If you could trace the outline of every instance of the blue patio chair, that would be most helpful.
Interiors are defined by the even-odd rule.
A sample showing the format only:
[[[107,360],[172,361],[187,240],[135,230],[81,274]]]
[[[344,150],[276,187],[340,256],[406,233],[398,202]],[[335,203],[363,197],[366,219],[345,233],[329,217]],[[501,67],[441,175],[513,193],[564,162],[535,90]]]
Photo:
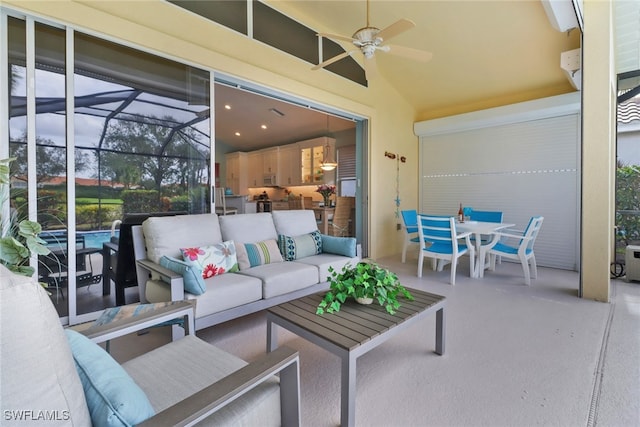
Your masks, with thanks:
[[[487,211],[471,210],[469,217],[471,221],[503,223],[503,213],[500,211]],[[492,236],[482,236],[481,244],[486,244],[490,242]],[[471,236],[471,241],[474,242],[475,241],[475,237]]]
[[[417,210],[402,210],[401,214],[403,221],[402,228],[404,232],[404,239],[402,253],[402,263],[405,263],[406,259],[406,254],[407,248],[411,245],[419,245],[419,241],[417,221]]]
[[[437,265],[438,271],[441,271],[447,262],[451,264],[451,276],[450,281],[451,285],[455,285],[455,277],[458,258],[468,253],[470,262],[470,275],[474,270],[475,250],[469,239],[471,232],[457,234],[455,227],[455,218],[446,216],[425,215],[419,214],[417,217],[419,237],[421,248],[418,260],[418,269],[417,273],[418,277],[422,277],[423,258],[431,258],[436,261],[433,266]],[[458,243],[458,239],[466,239],[464,244]]]
[[[521,263],[523,270],[526,285],[530,285],[530,278],[537,278],[537,267],[533,247],[545,217],[540,216],[536,216],[531,218],[526,229],[524,231],[517,233],[512,230],[509,232],[497,232],[492,242],[487,245],[481,246],[480,253],[479,262],[485,263],[487,254],[490,256],[490,270],[495,271],[495,257],[502,257],[517,260]],[[512,245],[502,243],[501,238],[515,239],[518,244]],[[480,277],[484,276],[484,269],[480,269]]]
[[[500,211],[485,211],[471,210],[470,216],[470,220],[475,221],[488,222],[492,222],[501,223],[503,220],[503,213]]]

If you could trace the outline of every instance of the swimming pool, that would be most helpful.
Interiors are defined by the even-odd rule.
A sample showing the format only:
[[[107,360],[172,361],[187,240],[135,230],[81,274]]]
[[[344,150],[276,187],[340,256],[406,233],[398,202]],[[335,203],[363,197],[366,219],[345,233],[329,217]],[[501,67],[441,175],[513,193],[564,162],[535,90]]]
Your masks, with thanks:
[[[85,231],[77,232],[76,235],[84,237],[85,247],[90,248],[102,248],[104,242],[110,242],[111,234],[111,230],[102,230],[98,231]],[[46,231],[40,234],[44,239],[48,236],[56,237],[57,236],[63,236],[67,234],[66,230],[61,230],[57,231]],[[119,236],[119,230],[116,230],[114,235]],[[55,246],[55,243],[52,244]]]

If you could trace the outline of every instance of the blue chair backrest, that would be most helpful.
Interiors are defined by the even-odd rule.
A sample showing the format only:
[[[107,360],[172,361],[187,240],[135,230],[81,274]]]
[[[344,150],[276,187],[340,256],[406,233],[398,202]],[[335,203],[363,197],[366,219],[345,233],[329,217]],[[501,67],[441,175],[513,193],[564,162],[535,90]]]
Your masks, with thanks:
[[[433,242],[440,241],[451,241],[456,239],[452,239],[452,217],[448,216],[430,215],[421,215],[418,217],[420,222],[419,225],[424,240]]]
[[[503,220],[503,213],[499,211],[482,211],[472,210],[470,216],[470,220],[476,221],[501,223]]]
[[[526,237],[530,237],[530,240],[528,240],[526,245],[528,250],[532,250],[536,239],[541,227],[544,217],[540,216],[533,216],[530,220],[523,234]]]
[[[417,216],[417,210],[402,210],[401,213],[403,220],[404,225],[407,233],[418,233],[417,223],[418,225]]]

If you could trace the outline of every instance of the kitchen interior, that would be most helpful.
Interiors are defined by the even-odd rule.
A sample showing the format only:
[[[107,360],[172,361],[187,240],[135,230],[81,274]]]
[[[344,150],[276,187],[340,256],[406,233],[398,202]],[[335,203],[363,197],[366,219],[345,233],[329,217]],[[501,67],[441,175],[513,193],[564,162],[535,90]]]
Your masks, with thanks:
[[[265,96],[240,88],[217,82],[215,88],[216,158],[216,187],[224,188],[226,207],[236,208],[239,213],[265,212],[290,209],[290,199],[301,199],[306,208],[323,206],[323,196],[316,191],[319,184],[336,185],[336,196],[332,196],[332,204],[337,196],[355,197],[355,160],[356,126],[355,121]],[[326,170],[326,163],[337,163],[337,168]],[[341,168],[340,160],[341,154],[344,161]]]

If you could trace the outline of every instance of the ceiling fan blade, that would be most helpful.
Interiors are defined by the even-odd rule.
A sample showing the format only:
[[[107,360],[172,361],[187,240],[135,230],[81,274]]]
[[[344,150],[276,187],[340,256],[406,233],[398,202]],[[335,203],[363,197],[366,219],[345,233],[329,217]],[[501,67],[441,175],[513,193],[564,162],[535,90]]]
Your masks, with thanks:
[[[425,62],[429,61],[434,55],[430,52],[416,49],[397,45],[386,45],[379,49],[388,53],[404,57],[418,61]]]
[[[406,19],[401,19],[378,32],[376,36],[380,38],[384,41],[388,40],[416,26],[413,21]]]
[[[376,78],[378,74],[377,63],[375,55],[368,58],[364,56],[363,62],[366,80],[369,81]]]
[[[355,40],[351,37],[343,36],[342,35],[338,35],[327,33],[318,33],[317,36],[320,36],[331,39],[345,41],[349,42],[353,42]]]
[[[312,67],[312,70],[316,70],[322,68],[340,60],[350,55],[355,50],[351,50],[353,51],[343,52],[343,53],[333,57],[319,64]]]

